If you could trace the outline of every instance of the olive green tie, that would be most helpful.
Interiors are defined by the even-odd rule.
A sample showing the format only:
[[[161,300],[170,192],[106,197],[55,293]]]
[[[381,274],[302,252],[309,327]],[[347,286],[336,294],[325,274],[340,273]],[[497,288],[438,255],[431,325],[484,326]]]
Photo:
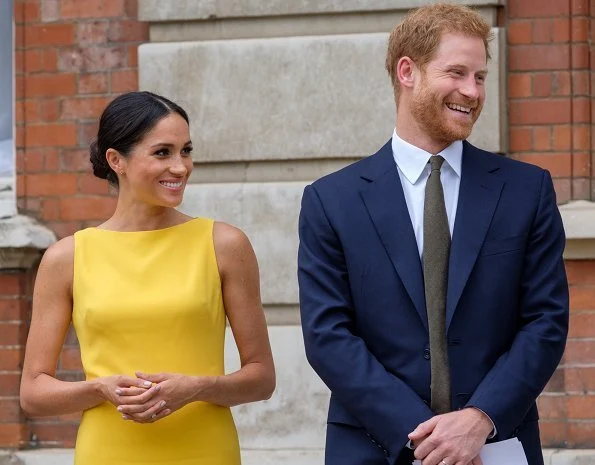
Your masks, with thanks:
[[[431,172],[428,178],[425,193],[423,229],[423,266],[425,295],[428,320],[431,361],[431,409],[439,414],[449,412],[451,408],[450,395],[450,377],[446,337],[446,298],[448,274],[448,267],[451,239],[442,186],[440,178],[440,170],[445,158],[433,155],[430,159]]]

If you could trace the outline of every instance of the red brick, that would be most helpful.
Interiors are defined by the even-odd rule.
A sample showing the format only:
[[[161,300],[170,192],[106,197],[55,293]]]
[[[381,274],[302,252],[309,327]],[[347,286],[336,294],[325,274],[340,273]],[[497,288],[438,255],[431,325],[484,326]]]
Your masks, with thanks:
[[[543,447],[566,447],[567,427],[566,421],[554,421],[540,420],[539,425],[541,440]]]
[[[61,218],[66,221],[78,221],[102,219],[106,219],[112,215],[117,201],[113,198],[107,197],[71,197],[62,199],[61,208]]]
[[[570,23],[572,39],[575,42],[587,42],[589,39],[589,25],[590,21],[589,18],[583,17],[573,17]]]
[[[24,313],[21,308],[22,303],[20,299],[12,298],[4,298],[4,292],[1,292],[0,295],[3,298],[0,298],[0,320],[5,321],[18,320],[22,318]],[[0,386],[0,392],[2,392],[1,385]],[[2,375],[0,373],[0,380]]]
[[[23,118],[27,123],[36,122],[41,120],[41,104],[39,99],[29,99],[18,102],[22,104]]]
[[[552,146],[554,150],[571,150],[571,145],[572,133],[570,125],[559,125],[557,126],[553,126],[553,131]]]
[[[23,323],[19,321],[15,322],[0,321],[0,344],[7,345],[24,345],[26,341],[27,331],[26,327]]]
[[[43,0],[41,3],[41,18],[42,22],[51,22],[56,21],[60,19],[60,4],[61,0]]]
[[[41,102],[41,117],[43,121],[50,122],[55,122],[60,119],[60,100],[56,98],[46,99]]]
[[[531,44],[532,42],[532,21],[528,20],[511,20],[508,24],[506,30],[507,30],[508,42],[510,45]]]
[[[595,446],[595,421],[585,421],[575,422],[569,421],[568,424],[567,443],[568,447],[575,448],[591,448]]]
[[[18,396],[20,387],[20,372],[13,373],[0,373],[0,392],[3,397]],[[0,440],[0,444],[4,445]]]
[[[78,185],[78,189],[79,193],[84,194],[103,195],[107,195],[110,193],[108,181],[95,177],[92,173],[87,173],[79,175]]]
[[[29,125],[25,136],[25,141],[28,147],[64,146],[71,146],[76,144],[76,127],[74,123],[61,123],[59,124]]]
[[[510,151],[515,152],[530,151],[532,147],[532,131],[530,127],[524,127],[511,127],[509,131]]]
[[[570,286],[570,306],[571,310],[595,310],[595,287],[587,286]]]
[[[553,26],[554,20],[550,19],[539,18],[535,18],[531,20],[532,26],[532,43],[536,44],[543,43],[552,43],[552,36]]]
[[[542,394],[538,399],[538,407],[540,415],[540,418],[549,420],[562,419],[566,417],[566,395],[552,395]]]
[[[552,80],[552,96],[568,96],[573,93],[573,89],[571,87],[571,77],[570,72],[566,71],[562,71],[558,72],[554,72]]]
[[[533,76],[528,73],[508,73],[508,97],[512,99],[513,98],[533,97]]]
[[[62,422],[42,423],[38,421],[31,424],[30,429],[31,433],[37,436],[40,446],[44,447],[51,446],[67,447],[73,445],[76,435],[78,427],[78,423],[66,423]]]
[[[510,49],[509,54],[509,70],[516,71],[521,70],[529,70],[533,71],[544,70],[553,70],[568,69],[570,65],[570,58],[567,45],[562,45],[555,44],[553,45],[520,45]]]
[[[18,396],[14,398],[0,398],[0,423],[18,423],[22,421],[22,413],[20,408]]]
[[[60,7],[60,15],[63,19],[72,18],[94,18],[117,17],[124,16],[126,13],[125,4],[124,6],[125,0],[112,0],[108,1],[98,0],[87,0],[84,2],[80,2],[80,0],[62,0]]]
[[[122,46],[100,46],[91,48],[75,49],[63,49],[59,51],[58,60],[58,68],[62,71],[90,72],[99,71],[103,71],[121,68],[127,66],[128,57],[127,54],[127,48]]]
[[[58,96],[73,95],[76,91],[76,82],[75,75],[71,73],[65,74],[43,74],[27,75],[24,81],[26,97]]]
[[[512,1],[507,5],[509,18],[516,18],[551,17],[565,16],[570,14],[568,2],[557,0],[546,0],[534,1],[518,0],[516,1]]]
[[[0,422],[0,444],[2,444],[2,447],[9,447],[18,448],[22,446],[27,439],[27,426],[23,424],[10,423],[2,424]]]
[[[132,45],[128,46],[127,50],[128,66],[132,68],[137,68],[138,66],[138,45],[134,44],[136,45]]]
[[[591,159],[591,154],[587,152],[574,152],[572,155],[573,162],[572,165],[572,177],[590,177]]]
[[[149,36],[148,24],[146,23],[135,20],[122,20],[118,21],[114,21],[109,25],[108,38],[110,42],[143,42],[148,40]]]
[[[569,337],[574,338],[595,338],[595,311],[582,311],[580,312],[571,312],[570,318]]]
[[[571,107],[570,102],[566,99],[533,99],[525,101],[510,101],[509,106],[509,119],[511,125],[551,124],[562,124],[571,122]]]
[[[32,196],[72,195],[74,195],[77,191],[77,175],[73,173],[53,173],[49,174],[35,174],[27,175],[25,179],[27,191],[27,195]]]
[[[571,51],[571,61],[573,69],[589,69],[590,61],[590,52],[588,44],[573,44]]]
[[[83,149],[76,150],[70,150],[62,152],[60,158],[60,163],[61,169],[69,171],[89,171],[91,168],[89,157],[89,150]]]
[[[558,43],[568,43],[571,39],[571,26],[569,20],[554,20],[552,27],[552,38],[553,42]]]
[[[92,73],[88,74],[84,74],[79,76],[79,81],[78,85],[79,93],[83,94],[87,94],[106,93],[108,88],[108,82],[106,73]]]
[[[552,128],[549,126],[536,126],[533,130],[533,151],[547,151],[551,150],[552,146]]]
[[[111,91],[115,93],[120,93],[134,91],[138,90],[138,74],[136,70],[121,70],[117,71],[113,71],[111,74]]]
[[[565,388],[568,393],[585,393],[595,391],[595,367],[567,367],[565,370]]]
[[[46,224],[56,235],[58,239],[73,235],[78,230],[82,229],[82,223],[74,221],[72,222],[67,222],[61,221],[59,222],[51,222]]]
[[[62,106],[61,117],[63,120],[72,119],[99,119],[102,112],[110,101],[110,98],[100,97],[79,97],[74,99],[62,100]]]
[[[77,41],[80,46],[87,46],[97,44],[106,44],[108,37],[108,33],[109,23],[106,19],[102,21],[80,22],[77,26]]]
[[[585,15],[589,13],[589,1],[591,0],[571,0],[570,3],[571,3],[570,8],[571,15],[576,16]]]
[[[563,177],[570,176],[571,172],[571,155],[568,153],[523,153],[523,154],[514,154],[515,159],[536,165],[548,170],[551,173],[552,177]]]
[[[17,348],[0,348],[0,370],[12,371],[16,371],[21,369],[22,358],[23,356],[21,349]]]
[[[590,132],[591,128],[585,125],[581,126],[574,124],[572,134],[573,146],[573,150],[580,151],[588,151],[590,148]]]
[[[29,1],[19,1],[14,4],[14,20],[16,24],[36,22],[39,20],[40,13],[39,12],[39,6],[38,1],[31,0]]]
[[[0,273],[0,296],[6,297],[12,295],[21,295],[23,292],[23,273]]]
[[[572,88],[574,96],[585,96],[590,97],[589,79],[590,77],[588,71],[573,71],[571,76],[572,82]]]
[[[552,91],[552,73],[536,73],[533,77],[533,97],[547,97],[551,95]]]
[[[125,2],[125,6],[126,16],[129,18],[137,19],[138,15],[138,1],[136,0],[129,0]]]
[[[53,24],[33,25],[25,27],[25,44],[27,48],[41,47],[60,46],[71,45],[75,42],[74,25],[71,23],[66,23],[62,24]]]
[[[60,219],[60,200],[57,198],[46,198],[42,200],[41,211],[41,218],[45,221],[56,221]]]
[[[567,341],[567,343],[565,355],[566,359],[570,361],[574,364],[591,364],[595,363],[595,341],[591,340],[571,339]]]
[[[81,361],[80,352],[78,348],[64,348],[61,355],[60,360],[60,366],[61,370],[78,371],[82,370],[82,365]]]

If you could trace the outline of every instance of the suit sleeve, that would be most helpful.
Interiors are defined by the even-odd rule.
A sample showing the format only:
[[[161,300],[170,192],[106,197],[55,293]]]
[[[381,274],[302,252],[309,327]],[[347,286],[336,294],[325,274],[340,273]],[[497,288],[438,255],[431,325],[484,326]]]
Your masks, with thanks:
[[[388,372],[366,347],[365,341],[354,333],[354,313],[344,253],[341,244],[326,215],[321,200],[313,186],[307,186],[304,192],[299,222],[298,276],[300,293],[300,310],[307,358],[311,365],[332,392],[334,397],[360,422],[370,436],[391,455],[398,456],[409,440],[407,435],[419,424],[433,416],[432,412],[416,393],[396,376]]]
[[[521,285],[519,328],[509,351],[503,354],[479,385],[469,401],[468,406],[475,406],[487,413],[496,426],[498,439],[506,439],[512,435],[552,375],[561,359],[564,350],[568,329],[569,307],[568,287],[562,254],[565,246],[565,237],[561,217],[556,204],[555,193],[549,172],[543,171],[539,202],[528,240]]]

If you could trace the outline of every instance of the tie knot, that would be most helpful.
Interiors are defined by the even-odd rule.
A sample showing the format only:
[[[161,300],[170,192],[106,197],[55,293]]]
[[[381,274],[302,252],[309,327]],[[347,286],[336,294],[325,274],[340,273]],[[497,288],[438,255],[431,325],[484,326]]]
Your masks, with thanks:
[[[431,170],[433,171],[437,170],[439,171],[444,161],[443,157],[439,155],[435,155],[437,156],[431,156],[429,162],[431,166]]]

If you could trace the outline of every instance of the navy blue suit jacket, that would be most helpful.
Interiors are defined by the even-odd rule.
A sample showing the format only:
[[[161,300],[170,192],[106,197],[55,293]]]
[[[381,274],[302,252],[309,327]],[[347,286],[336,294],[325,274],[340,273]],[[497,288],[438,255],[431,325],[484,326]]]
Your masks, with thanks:
[[[299,223],[300,240],[298,266],[301,314],[307,359],[332,392],[327,422],[361,429],[374,447],[381,448],[388,463],[396,463],[408,440],[407,435],[420,423],[434,416],[428,405],[430,397],[430,354],[421,262],[391,146],[390,140],[379,152],[313,183],[304,190]],[[461,183],[450,255],[447,301],[447,335],[452,387],[452,408],[475,406],[487,413],[497,427],[496,441],[518,436],[526,451],[530,465],[542,463],[537,421],[536,399],[555,370],[564,351],[568,324],[568,289],[562,254],[566,242],[550,174],[541,168],[487,152],[464,142]],[[363,447],[358,442],[327,444],[327,463],[333,463],[331,447]]]

